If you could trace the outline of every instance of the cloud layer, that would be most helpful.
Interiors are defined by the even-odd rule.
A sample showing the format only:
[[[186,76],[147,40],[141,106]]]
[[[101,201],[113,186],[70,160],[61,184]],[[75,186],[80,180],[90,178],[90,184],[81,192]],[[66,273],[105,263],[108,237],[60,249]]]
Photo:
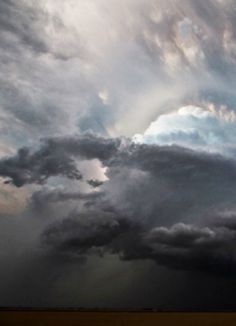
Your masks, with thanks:
[[[235,132],[236,12],[234,0],[120,0],[83,0],[43,0],[38,3],[28,0],[2,0],[0,4],[0,175],[1,179],[0,200],[0,305],[66,305],[127,307],[131,301],[133,308],[144,306],[201,309],[235,309],[235,197],[236,189]]]
[[[82,160],[98,159],[107,169],[106,174],[108,178],[101,186],[101,190],[87,193],[67,192],[61,190],[41,191],[34,193],[31,200],[31,208],[47,207],[51,203],[74,201],[84,201],[83,205],[69,213],[67,217],[55,222],[43,232],[43,243],[56,250],[79,254],[86,253],[96,248],[106,252],[118,253],[124,259],[151,259],[162,265],[185,270],[199,270],[233,274],[235,266],[233,250],[235,239],[233,226],[234,218],[227,224],[227,219],[220,221],[224,225],[208,226],[217,211],[234,210],[236,170],[236,161],[219,155],[199,152],[175,146],[164,146],[141,144],[136,144],[127,139],[109,139],[90,134],[75,137],[46,139],[39,149],[30,154],[30,149],[22,149],[14,156],[1,161],[2,176],[11,177],[16,187],[28,183],[39,183],[52,176],[62,174],[70,178],[80,179],[78,172],[74,175],[75,165],[61,164],[60,169],[53,163],[53,170],[47,169],[48,156],[50,152],[50,162],[58,162],[58,154],[67,163],[76,158],[78,164]]]

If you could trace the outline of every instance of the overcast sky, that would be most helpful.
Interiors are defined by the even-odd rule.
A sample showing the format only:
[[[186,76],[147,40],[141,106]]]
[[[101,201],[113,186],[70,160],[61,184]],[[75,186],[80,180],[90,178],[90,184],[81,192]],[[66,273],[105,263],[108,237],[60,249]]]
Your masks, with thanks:
[[[0,306],[114,308],[153,308],[165,310],[236,310],[236,168],[236,2],[231,0],[42,0],[0,0]]]

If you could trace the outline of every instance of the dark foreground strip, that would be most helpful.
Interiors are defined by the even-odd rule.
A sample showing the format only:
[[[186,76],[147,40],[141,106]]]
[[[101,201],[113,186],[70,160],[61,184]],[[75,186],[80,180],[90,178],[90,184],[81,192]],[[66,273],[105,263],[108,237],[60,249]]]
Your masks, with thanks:
[[[195,313],[173,312],[169,313],[165,312],[143,311],[136,312],[132,311],[109,311],[93,310],[93,311],[73,309],[68,310],[68,309],[43,310],[39,309],[35,310],[26,310],[0,309],[0,326],[7,326],[13,325],[22,326],[40,326],[59,325],[73,326],[77,325],[88,326],[97,326],[110,325],[114,326],[123,325],[131,325],[140,326],[153,325],[190,326],[198,325],[205,326],[207,325],[213,326],[236,326],[236,313],[211,313],[207,312],[203,313]]]

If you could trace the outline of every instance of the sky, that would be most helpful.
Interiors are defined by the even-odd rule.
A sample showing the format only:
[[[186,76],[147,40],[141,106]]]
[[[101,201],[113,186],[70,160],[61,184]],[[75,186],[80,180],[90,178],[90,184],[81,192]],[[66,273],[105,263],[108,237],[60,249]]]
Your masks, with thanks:
[[[231,0],[42,0],[0,0],[0,307],[67,307],[133,309],[148,308],[181,311],[231,311],[236,309],[236,145],[236,2]]]

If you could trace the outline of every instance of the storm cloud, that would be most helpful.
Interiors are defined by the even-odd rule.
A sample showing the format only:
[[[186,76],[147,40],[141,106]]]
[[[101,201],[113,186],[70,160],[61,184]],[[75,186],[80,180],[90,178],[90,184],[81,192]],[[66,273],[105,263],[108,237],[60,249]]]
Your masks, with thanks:
[[[235,288],[236,190],[235,112],[236,104],[235,88],[236,56],[236,9],[234,0],[139,0],[95,0],[82,1],[74,0],[43,0],[38,3],[28,0],[1,0],[0,7],[0,181],[1,185],[0,198],[0,306],[44,306],[121,307],[160,307],[164,309],[235,309]]]
[[[234,215],[229,219],[221,220],[215,216],[216,212],[235,208],[234,200],[235,196],[236,164],[234,159],[226,158],[218,154],[211,154],[174,146],[165,146],[141,144],[135,144],[128,140],[107,139],[90,134],[79,137],[48,141],[51,155],[54,153],[53,148],[66,148],[67,155],[74,155],[81,159],[99,159],[107,169],[106,174],[108,179],[101,187],[101,191],[85,193],[77,193],[54,190],[37,192],[33,194],[31,201],[36,207],[42,207],[48,204],[72,200],[83,201],[84,205],[78,210],[73,212],[60,222],[56,222],[43,233],[43,240],[48,246],[60,251],[83,253],[95,248],[119,254],[124,259],[151,259],[162,265],[172,268],[187,270],[198,270],[222,274],[233,274],[234,270],[233,246],[235,241],[235,236],[232,227],[234,219]],[[210,220],[215,217],[215,224],[213,227]],[[195,218],[195,225],[187,224]],[[172,224],[182,220],[182,224]],[[103,150],[97,152],[98,147]]]
[[[220,276],[227,276],[234,277],[236,266],[236,259],[234,250],[236,239],[235,216],[224,216],[212,219],[214,222],[205,221],[205,226],[200,226],[183,223],[175,224],[169,227],[152,227],[147,221],[143,222],[136,220],[134,216],[122,216],[122,213],[114,209],[101,205],[101,202],[94,202],[92,206],[88,210],[74,212],[60,222],[56,222],[49,226],[42,234],[42,243],[55,252],[59,252],[76,255],[88,255],[94,252],[98,254],[111,253],[117,253],[122,260],[154,260],[158,265],[162,265],[172,269],[192,271],[198,271]]]
[[[97,137],[91,134],[87,134],[80,137],[57,138],[53,138],[45,140],[40,149],[35,151],[30,150],[30,148],[22,148],[17,152],[16,156],[1,160],[0,165],[0,175],[4,177],[8,177],[12,178],[6,183],[10,182],[19,187],[27,183],[44,183],[47,178],[59,175],[68,177],[68,178],[80,180],[82,177],[76,166],[75,158],[91,160],[96,158],[102,161],[107,159],[116,151],[119,144],[119,140],[106,139],[101,137]]]
[[[179,269],[198,270],[219,275],[226,275],[234,277],[236,265],[234,246],[235,246],[235,230],[229,227],[225,228],[200,228],[193,225],[177,224],[169,228],[161,227],[151,230],[146,239],[149,243],[151,251],[151,257],[160,264]]]

